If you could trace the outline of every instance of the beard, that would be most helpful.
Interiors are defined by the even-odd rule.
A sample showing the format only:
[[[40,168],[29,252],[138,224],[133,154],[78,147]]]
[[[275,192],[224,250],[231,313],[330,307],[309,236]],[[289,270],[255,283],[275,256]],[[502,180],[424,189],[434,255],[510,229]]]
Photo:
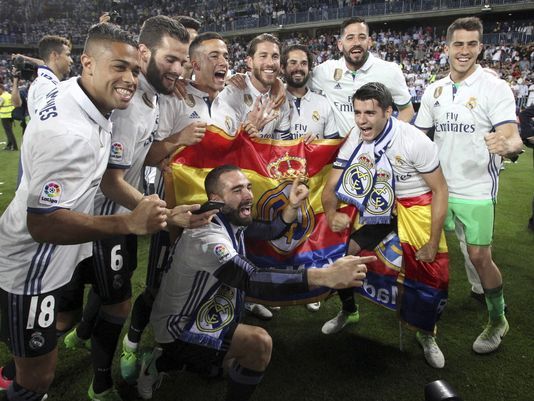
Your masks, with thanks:
[[[155,61],[155,57],[151,57],[149,62],[147,66],[147,72],[145,76],[150,85],[152,85],[157,93],[168,95],[172,93],[172,87],[170,89],[163,84],[163,74],[157,66]]]
[[[360,46],[354,46],[348,51],[347,52],[344,48],[343,50],[343,54],[345,61],[348,65],[352,67],[356,70],[360,68],[364,65],[368,58],[368,50],[367,50]],[[351,51],[357,49],[362,51],[362,55],[360,59],[358,60],[353,60],[351,57]]]
[[[288,86],[296,88],[300,88],[304,87],[307,83],[309,79],[310,74],[308,72],[307,76],[301,69],[300,71],[295,71],[292,73],[288,75],[286,74],[285,76]],[[303,80],[298,82],[293,80],[293,74],[297,74],[295,73],[299,73],[304,76]]]
[[[260,68],[254,67],[252,71],[252,72],[254,76],[263,86],[268,87],[269,87],[274,84],[277,74],[278,76],[278,72],[273,66],[274,78],[271,82],[266,80],[262,77]]]
[[[247,226],[251,224],[253,220],[252,215],[244,217],[240,216],[240,208],[244,206],[250,205],[250,202],[243,202],[236,208],[232,208],[228,206],[223,206],[222,212],[229,222],[235,226]]]

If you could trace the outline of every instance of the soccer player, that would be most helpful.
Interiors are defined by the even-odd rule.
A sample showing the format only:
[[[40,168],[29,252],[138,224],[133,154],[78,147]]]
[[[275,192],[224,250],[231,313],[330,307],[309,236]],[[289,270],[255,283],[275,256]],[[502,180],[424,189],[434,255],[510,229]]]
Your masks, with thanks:
[[[189,47],[189,56],[195,76],[193,80],[186,85],[187,94],[184,100],[174,96],[165,96],[165,103],[161,108],[160,123],[155,136],[155,140],[148,152],[146,160],[147,164],[158,164],[166,157],[180,146],[198,143],[203,138],[207,122],[211,122],[211,107],[218,93],[224,86],[224,80],[228,67],[228,53],[226,45],[222,37],[215,33],[202,33],[192,41]],[[123,340],[123,351],[121,357],[121,374],[124,379],[131,381],[137,378],[137,371],[136,366],[138,346],[143,332],[149,321],[151,308],[159,287],[164,266],[168,257],[167,248],[156,246],[169,241],[162,242],[162,237],[168,237],[167,233],[162,232],[155,235],[151,241],[145,291],[137,297],[132,310],[132,317],[128,333]]]
[[[291,125],[290,132],[291,140],[300,137],[304,137],[307,144],[315,139],[330,139],[339,137],[332,109],[325,97],[312,92],[307,85],[310,75],[313,63],[313,56],[306,46],[300,45],[292,45],[283,50],[281,62],[282,70],[286,84],[286,96],[290,106],[290,113]]]
[[[358,130],[354,123],[352,96],[357,89],[369,82],[381,82],[386,86],[392,95],[396,107],[399,111],[398,119],[410,123],[414,113],[410,94],[400,67],[394,63],[385,61],[376,57],[369,52],[371,41],[369,34],[369,28],[365,20],[359,17],[355,17],[346,20],[342,23],[338,46],[343,55],[340,59],[327,61],[314,68],[310,87],[326,96],[334,113],[337,128],[341,137],[347,136],[351,130]],[[322,328],[323,334],[332,334],[340,331],[348,324],[358,323],[359,319],[359,312],[358,307],[355,303],[352,289],[337,291],[342,303],[342,309],[336,316],[325,323]],[[373,250],[385,236],[395,228],[394,218],[390,225],[365,225],[352,234],[352,253],[356,254],[362,249]],[[340,213],[331,213],[326,215],[331,229],[339,225],[349,228],[350,220],[346,214]]]
[[[360,220],[381,219],[386,226],[391,218],[394,202],[402,204],[403,198],[422,205],[425,197],[431,196],[431,222],[423,213],[418,220],[425,223],[417,223],[424,242],[414,255],[416,259],[429,264],[433,263],[441,243],[445,243],[442,229],[447,209],[447,186],[440,166],[436,144],[411,125],[392,117],[393,105],[392,97],[385,85],[378,83],[368,83],[357,90],[353,96],[355,121],[360,131],[353,131],[339,152],[322,194],[322,201],[325,213],[332,215],[341,214],[337,209],[341,199],[357,206],[360,211]],[[417,339],[423,348],[426,360],[433,367],[442,368],[445,362],[443,355],[432,335],[418,332]],[[380,191],[385,194],[381,199],[382,205],[373,209],[372,199],[378,175],[380,175]],[[333,226],[333,231],[341,231],[347,228],[341,224]],[[345,186],[340,183],[349,180],[354,184]],[[420,277],[425,277],[426,271],[419,271]],[[349,244],[349,251],[354,248],[354,244]],[[393,198],[388,198],[388,193],[394,194]],[[405,263],[409,263],[410,258],[405,257]],[[369,191],[357,190],[366,187]],[[345,187],[353,189],[344,191]]]
[[[30,86],[28,94],[28,111],[30,118],[34,118],[36,114],[37,109],[39,109],[47,94],[57,86],[62,80],[68,76],[73,61],[71,57],[71,44],[68,39],[58,36],[47,35],[40,40],[38,45],[39,55],[45,64],[39,66],[37,72],[37,77]]]
[[[336,60],[328,60],[314,68],[310,86],[312,90],[321,92],[328,100],[334,112],[337,127],[340,131],[340,136],[345,137],[354,126],[352,95],[359,87],[369,82],[381,82],[389,89],[392,94],[396,107],[399,111],[398,118],[403,121],[410,122],[414,113],[410,95],[407,87],[405,79],[399,66],[394,63],[385,61],[376,57],[369,52],[371,41],[369,34],[369,27],[363,18],[354,17],[344,21],[341,26],[340,36],[338,42],[338,49],[344,55]]]
[[[155,141],[148,154],[146,162],[149,165],[157,165],[181,146],[188,146],[200,142],[204,136],[206,126],[212,123],[218,110],[217,96],[224,87],[226,75],[228,71],[228,50],[225,42],[221,35],[213,32],[205,32],[196,37],[191,43],[189,49],[189,56],[194,74],[194,80],[188,81],[185,87],[185,96],[183,100],[175,96],[169,96],[165,99],[165,103],[161,110],[159,129],[155,137]]]
[[[210,200],[223,201],[225,205],[208,226],[194,230],[185,230],[174,248],[171,262],[167,269],[155,302],[151,318],[156,340],[161,347],[144,358],[138,382],[138,392],[143,399],[151,399],[160,372],[184,368],[204,376],[218,376],[226,366],[228,383],[226,401],[244,401],[249,399],[262,378],[270,360],[273,341],[263,328],[240,323],[245,295],[257,296],[261,294],[283,293],[288,294],[303,292],[314,286],[339,287],[354,287],[362,285],[366,269],[364,263],[374,260],[374,257],[360,258],[351,256],[342,258],[326,268],[297,271],[259,269],[246,259],[244,238],[273,239],[283,235],[297,216],[297,211],[308,195],[308,189],[296,179],[292,186],[287,207],[271,222],[253,221],[251,213],[253,198],[250,182],[240,169],[234,166],[224,165],[211,170],[205,181],[206,192]]]
[[[245,80],[246,88],[242,89],[230,84],[217,96],[220,107],[216,116],[216,125],[227,131],[230,135],[235,135],[241,124],[247,121],[251,121],[259,131],[258,136],[265,138],[286,139],[290,129],[289,106],[285,101],[278,109],[274,110],[274,103],[271,97],[271,88],[276,82],[280,69],[280,41],[271,34],[261,34],[250,41],[247,48],[247,65],[251,72],[246,74]],[[267,108],[260,117],[268,117],[265,121],[259,123],[254,115],[263,107]]]
[[[83,69],[82,76],[68,81],[62,89],[49,92],[45,101],[28,126],[22,156],[24,175],[14,198],[0,219],[0,297],[2,337],[8,344],[16,365],[16,377],[7,392],[8,401],[43,400],[53,379],[57,359],[56,314],[61,288],[69,281],[78,262],[90,256],[92,252],[91,241],[121,234],[144,234],[162,229],[166,224],[165,203],[150,196],[141,202],[132,213],[113,216],[93,216],[93,200],[107,164],[110,148],[111,123],[108,118],[113,109],[125,109],[134,95],[139,67],[137,44],[128,33],[111,24],[99,24],[90,29],[81,58]]]
[[[415,124],[425,131],[435,126],[435,141],[438,146],[440,159],[449,188],[448,214],[446,226],[461,225],[464,231],[469,257],[479,276],[483,287],[490,320],[472,345],[475,353],[488,353],[497,349],[509,328],[504,312],[503,284],[501,273],[492,258],[491,245],[494,227],[494,216],[498,185],[498,177],[503,157],[517,155],[522,149],[522,143],[517,130],[514,95],[507,83],[485,72],[476,61],[483,47],[481,42],[483,29],[480,19],[473,17],[459,18],[447,28],[446,47],[451,74],[429,86],[425,91]]]
[[[95,213],[102,215],[113,215],[132,209],[143,199],[143,194],[139,191],[144,160],[156,132],[159,113],[158,94],[170,94],[186,60],[189,41],[189,35],[185,28],[173,19],[161,15],[146,20],[141,29],[139,40],[141,71],[138,88],[127,110],[115,112],[112,117],[113,127],[112,146],[107,169],[101,184],[103,193],[98,193],[95,204]],[[75,296],[81,302],[83,295],[83,274],[88,270],[93,289],[100,301],[100,311],[92,329],[84,336],[79,328],[64,339],[68,347],[77,337],[86,338],[91,335],[94,378],[89,390],[89,398],[99,400],[118,400],[119,396],[114,389],[111,374],[111,364],[122,326],[130,311],[131,285],[130,279],[136,264],[137,238],[133,236],[119,236],[95,242],[93,258],[79,266],[77,274],[65,292],[64,298],[68,298],[70,306],[77,303],[71,301]],[[182,206],[171,215],[171,220],[181,219],[176,214],[184,214],[192,219],[189,210],[194,208]],[[204,219],[195,217],[200,222]]]

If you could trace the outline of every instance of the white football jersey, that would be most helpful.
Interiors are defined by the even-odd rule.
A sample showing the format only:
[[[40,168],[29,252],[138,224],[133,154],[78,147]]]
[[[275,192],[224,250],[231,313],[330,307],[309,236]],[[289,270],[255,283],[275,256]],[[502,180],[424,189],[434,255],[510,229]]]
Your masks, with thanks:
[[[418,196],[431,191],[420,174],[431,173],[440,166],[437,146],[421,131],[409,124],[391,117],[385,129],[394,130],[392,139],[385,154],[390,162],[395,179],[395,197],[402,198]],[[340,168],[345,167],[361,140],[358,132],[352,131],[339,152],[334,166]]]
[[[484,136],[499,125],[507,123],[516,123],[514,95],[506,82],[486,72],[479,65],[475,72],[460,84],[458,89],[449,76],[432,84],[425,90],[415,123],[421,129],[435,128],[434,140],[438,146],[441,164],[449,189],[449,196],[467,199],[496,199],[498,187],[498,177],[502,160],[500,156],[490,154],[485,143]]]
[[[162,282],[152,309],[151,320],[153,326],[155,340],[159,343],[169,343],[179,339],[185,326],[196,317],[196,329],[206,334],[215,333],[225,326],[218,320],[211,323],[206,322],[211,315],[207,313],[195,315],[200,304],[208,299],[216,299],[224,303],[225,309],[221,310],[219,315],[226,324],[232,321],[236,312],[237,297],[239,290],[224,286],[213,274],[224,264],[230,260],[238,253],[232,240],[223,225],[212,222],[206,226],[195,229],[185,229],[180,239],[177,243],[168,269]],[[225,295],[213,291],[221,288],[225,290]],[[211,327],[213,323],[218,323],[219,327]]]
[[[302,98],[298,98],[286,90],[286,97],[290,107],[291,127],[289,134],[285,137],[289,139],[295,139],[311,133],[320,139],[329,139],[339,137],[339,132],[335,123],[333,111],[325,97],[313,92],[308,89],[306,93]]]
[[[216,99],[217,105],[217,113],[213,112],[214,123],[230,135],[235,135],[240,126],[245,120],[248,113],[250,112],[257,97],[261,97],[261,102],[267,102],[270,97],[270,92],[262,94],[252,84],[249,74],[245,77],[247,88],[242,90],[232,85],[228,85],[219,94]],[[280,139],[290,130],[290,114],[288,102],[284,102],[280,107],[276,118],[265,126],[260,132],[261,137],[265,138]]]
[[[22,152],[22,166],[24,173],[14,198],[0,219],[0,287],[9,293],[31,295],[52,291],[68,283],[77,264],[92,254],[92,243],[72,245],[56,245],[35,242],[27,230],[27,212],[43,214],[62,208],[85,214],[93,214],[94,198],[107,164],[110,148],[111,122],[102,115],[78,84],[78,78],[72,78],[63,85],[61,91],[57,90],[48,93],[45,101],[27,127]]]
[[[45,99],[47,94],[54,89],[60,82],[51,69],[46,66],[40,66],[37,71],[37,76],[30,86],[27,98],[27,107],[30,118],[34,118],[37,111]]]
[[[347,68],[344,58],[336,60],[327,60],[313,69],[310,85],[311,89],[325,95],[334,113],[337,126],[342,137],[346,136],[355,125],[352,98],[353,94],[363,85],[370,82],[379,82],[383,84],[390,90],[395,104],[400,107],[404,106],[411,102],[411,97],[407,87],[405,79],[400,67],[394,63],[385,61],[376,57],[369,53],[368,59],[362,67],[354,73]]]
[[[138,87],[128,107],[123,110],[115,110],[112,114],[113,130],[111,140],[111,146],[108,164],[108,168],[125,170],[124,180],[133,187],[143,192],[142,183],[144,161],[152,143],[158,126],[159,112],[158,97],[155,90],[146,80],[144,76],[140,73]],[[128,212],[127,208],[121,206],[106,198],[100,189],[95,200],[95,215],[109,215]]]
[[[189,82],[186,87],[187,95],[185,99],[180,99],[175,96],[160,96],[160,124],[155,139],[159,141],[163,140],[173,134],[181,131],[193,122],[200,121],[210,124],[212,123],[212,107],[216,102],[216,98],[212,105],[207,93],[201,91],[195,87]]]

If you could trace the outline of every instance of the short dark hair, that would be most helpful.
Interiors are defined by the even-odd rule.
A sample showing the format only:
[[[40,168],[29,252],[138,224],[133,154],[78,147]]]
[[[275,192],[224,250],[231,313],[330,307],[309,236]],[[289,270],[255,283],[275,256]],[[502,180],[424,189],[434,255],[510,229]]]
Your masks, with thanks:
[[[284,48],[284,49],[281,56],[281,64],[284,68],[287,64],[287,61],[289,53],[293,51],[303,51],[306,55],[308,63],[309,68],[311,71],[313,64],[313,56],[311,52],[308,48],[309,47],[299,44],[295,44]]]
[[[103,22],[92,26],[91,27],[88,32],[84,47],[84,52],[87,53],[90,46],[93,42],[100,41],[120,42],[128,44],[136,48],[138,47],[138,43],[130,33],[124,30],[115,24]]]
[[[392,96],[390,92],[384,84],[377,82],[371,82],[366,84],[361,87],[353,94],[352,98],[352,102],[354,105],[355,100],[365,101],[368,100],[376,100],[379,105],[384,112],[388,107],[393,107],[393,101]]]
[[[207,175],[204,182],[205,190],[208,197],[212,194],[219,194],[219,180],[221,176],[225,173],[233,171],[242,171],[238,166],[227,164],[229,165],[222,165],[215,168],[210,171]]]
[[[369,27],[367,23],[364,18],[360,17],[352,17],[343,21],[340,28],[340,36],[343,36],[345,30],[347,26],[358,23],[362,23],[367,27],[368,33],[369,31]]]
[[[271,34],[265,33],[264,33],[257,36],[250,41],[247,47],[247,56],[252,57],[253,57],[256,52],[258,44],[265,42],[269,42],[273,43],[277,45],[279,49],[281,48],[281,44],[278,38]]]
[[[201,45],[204,42],[210,40],[220,40],[224,42],[226,45],[226,42],[223,37],[219,34],[215,32],[205,32],[200,34],[191,42],[191,43],[189,47],[189,56],[191,59],[193,55]]]
[[[200,30],[201,26],[201,22],[191,17],[187,16],[178,16],[174,17],[174,19],[184,26],[187,29],[192,29],[198,32]]]
[[[474,31],[478,31],[479,35],[479,41],[483,40],[482,39],[483,31],[483,26],[481,20],[477,17],[466,17],[462,18],[458,18],[447,28],[446,42],[449,43],[451,42],[454,31],[459,30]]]
[[[170,36],[185,44],[189,44],[190,37],[188,32],[184,26],[174,19],[163,15],[159,15],[147,19],[142,25],[139,37],[139,43],[147,46],[152,51],[157,48],[164,36]]]
[[[64,49],[63,48],[64,45],[71,49],[72,45],[70,41],[66,38],[60,36],[52,35],[46,35],[39,41],[38,46],[39,57],[43,59],[45,62],[49,59],[52,52],[62,53]]]

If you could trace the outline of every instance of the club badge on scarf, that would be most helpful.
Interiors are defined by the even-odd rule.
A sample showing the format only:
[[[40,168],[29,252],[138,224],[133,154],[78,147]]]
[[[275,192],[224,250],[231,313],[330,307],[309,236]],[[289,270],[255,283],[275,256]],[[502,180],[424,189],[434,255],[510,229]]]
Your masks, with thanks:
[[[390,222],[392,209],[395,202],[394,187],[394,179],[390,162],[384,154],[393,136],[394,130],[392,119],[389,120],[382,133],[372,142],[362,141],[354,151],[344,170],[336,187],[336,195],[342,201],[356,206],[360,212],[360,223],[373,224],[386,224]]]

